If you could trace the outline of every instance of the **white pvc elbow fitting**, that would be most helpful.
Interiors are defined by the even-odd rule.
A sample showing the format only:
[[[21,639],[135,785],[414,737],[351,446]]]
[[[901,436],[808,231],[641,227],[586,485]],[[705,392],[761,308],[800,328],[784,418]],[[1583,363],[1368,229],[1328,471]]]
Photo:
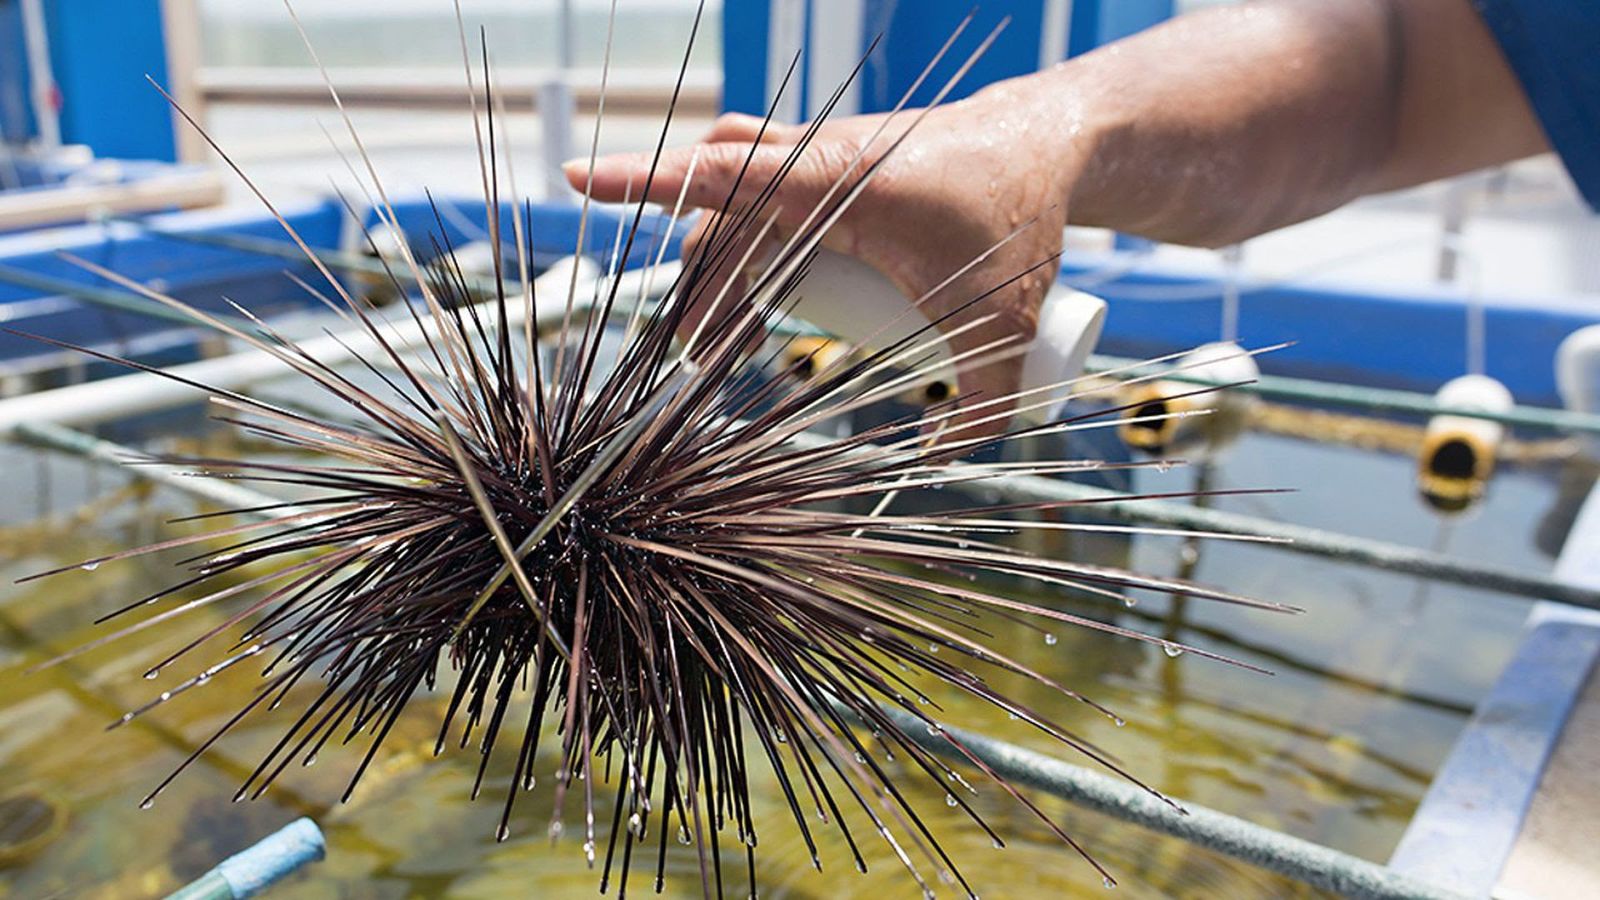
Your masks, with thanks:
[[[931,320],[883,274],[863,261],[822,249],[796,289],[795,315],[822,329],[872,350],[887,348],[905,339],[924,345],[942,361],[952,358],[947,343],[925,330]],[[1036,333],[1023,358],[1021,390],[1028,393],[1020,398],[1019,406],[1037,406],[1018,415],[1031,422],[1047,421],[1074,390],[1074,386],[1059,384],[1078,377],[1100,335],[1107,306],[1100,298],[1054,283],[1041,306]],[[955,381],[955,370],[948,362],[930,377],[928,387],[948,391]],[[908,364],[919,354],[906,358]]]
[[[1506,429],[1501,423],[1479,418],[1442,413],[1429,419],[1419,453],[1417,482],[1420,493],[1429,505],[1440,512],[1455,513],[1465,510],[1481,499],[1494,469],[1496,457]],[[1448,382],[1436,393],[1435,400],[1440,407],[1488,412],[1509,412],[1515,403],[1510,391],[1497,380],[1483,375],[1463,375]]]
[[[1200,346],[1181,357],[1175,368],[1181,374],[1205,381],[1206,385],[1183,380],[1163,380],[1136,385],[1122,393],[1121,402],[1128,407],[1122,412],[1117,432],[1126,446],[1156,456],[1178,454],[1197,458],[1213,454],[1232,444],[1245,429],[1256,400],[1255,395],[1222,389],[1208,389],[1208,384],[1230,384],[1255,381],[1260,373],[1256,359],[1234,343],[1219,341]]]

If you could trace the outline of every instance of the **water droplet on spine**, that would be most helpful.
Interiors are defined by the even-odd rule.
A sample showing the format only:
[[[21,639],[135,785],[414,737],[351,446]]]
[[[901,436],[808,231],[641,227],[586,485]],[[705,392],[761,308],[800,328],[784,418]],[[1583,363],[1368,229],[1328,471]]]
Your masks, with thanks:
[[[140,810],[148,810],[152,808],[153,804],[153,798],[145,798],[140,804]]]
[[[959,804],[957,798],[951,793],[947,793],[945,800],[947,807],[955,807]]]
[[[1057,645],[1058,639],[1053,633],[1046,633],[1044,636],[1044,644],[1052,646]]]
[[[82,564],[80,567],[83,571],[91,572],[97,570],[101,564],[100,561],[91,561]]]
[[[692,838],[687,826],[680,825],[677,836],[677,839],[680,844],[687,846],[692,844]]]
[[[1162,646],[1164,652],[1168,657],[1175,658],[1183,654],[1184,649],[1176,644],[1168,642],[1164,642]]]
[[[1103,886],[1107,889],[1114,889],[1118,884],[1109,876],[1103,876]]]
[[[153,680],[159,677],[160,673],[160,669],[151,669],[144,673],[143,677],[147,680]]]

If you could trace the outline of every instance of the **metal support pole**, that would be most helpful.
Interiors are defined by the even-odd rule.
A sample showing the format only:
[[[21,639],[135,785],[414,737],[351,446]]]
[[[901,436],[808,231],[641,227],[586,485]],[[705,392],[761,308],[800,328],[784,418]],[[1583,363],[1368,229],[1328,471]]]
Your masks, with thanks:
[[[1363,859],[1198,805],[1177,801],[1186,813],[1179,813],[1137,786],[984,735],[946,726],[935,735],[922,720],[902,710],[884,707],[882,711],[922,748],[957,762],[967,761],[956,745],[962,746],[1003,777],[1018,785],[1039,790],[1079,806],[1156,831],[1327,891],[1359,900],[1465,900],[1465,896],[1422,882]]]
[[[165,486],[229,509],[253,509],[272,506],[269,516],[286,516],[304,513],[307,508],[286,506],[283,499],[175,466],[165,464],[141,451],[63,426],[47,422],[36,422],[19,425],[13,434],[26,444],[71,454],[92,462],[119,469],[137,478]]]

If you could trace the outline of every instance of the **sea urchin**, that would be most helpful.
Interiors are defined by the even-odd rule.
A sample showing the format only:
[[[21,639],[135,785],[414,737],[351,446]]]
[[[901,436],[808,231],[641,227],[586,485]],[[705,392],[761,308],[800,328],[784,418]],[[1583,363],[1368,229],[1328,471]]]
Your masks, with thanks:
[[[506,732],[520,733],[499,833],[505,837],[518,795],[537,786],[533,765],[542,740],[559,740],[551,834],[560,833],[566,794],[581,792],[584,851],[625,887],[633,856],[653,842],[658,881],[670,834],[695,847],[706,892],[722,895],[721,840],[745,844],[753,889],[757,830],[749,796],[751,767],[765,760],[815,855],[808,806],[842,832],[859,866],[866,865],[841,806],[861,812],[927,893],[926,863],[965,888],[966,882],[894,778],[921,774],[942,787],[956,774],[881,710],[895,707],[937,735],[926,705],[928,679],[1002,709],[1113,770],[1116,765],[1040,712],[997,694],[980,672],[1009,670],[1090,703],[982,641],[977,611],[1029,623],[1063,622],[1142,638],[1111,625],[1015,600],[953,575],[1001,575],[1100,596],[1135,586],[1238,601],[1218,592],[1083,563],[1037,557],[997,542],[998,535],[1034,526],[1024,515],[1050,505],[954,501],[939,513],[897,513],[883,501],[902,491],[1091,468],[1094,462],[951,464],[1011,439],[1074,428],[1074,419],[992,435],[980,425],[1006,421],[1018,397],[958,397],[844,438],[818,439],[807,429],[898,393],[928,376],[943,320],[888,348],[829,357],[768,351],[767,331],[787,310],[822,235],[912,128],[854,170],[770,264],[743,281],[750,238],[764,227],[774,181],[754,203],[725,207],[654,306],[632,309],[620,344],[613,315],[628,303],[614,279],[568,285],[553,350],[541,346],[532,326],[539,303],[530,275],[527,209],[514,203],[516,259],[494,257],[500,292],[479,306],[444,243],[437,263],[424,266],[405,248],[392,279],[422,294],[424,310],[378,310],[351,296],[325,268],[333,306],[380,347],[353,372],[323,363],[263,323],[245,330],[107,272],[101,273],[272,355],[349,415],[339,422],[232,391],[210,391],[238,427],[316,456],[311,462],[183,459],[206,475],[293,484],[321,492],[252,521],[91,562],[222,540],[183,581],[120,612],[198,592],[156,618],[258,591],[237,613],[152,668],[152,673],[239,625],[244,631],[228,654],[172,694],[243,661],[265,662],[261,690],[196,753],[305,682],[318,690],[238,793],[259,796],[291,761],[369,735],[352,788],[412,698],[437,688],[449,692],[437,745],[480,743],[479,783]],[[478,121],[489,222],[500,222],[502,158],[491,101]],[[407,315],[428,337],[417,354],[392,345],[390,315]],[[639,203],[611,258],[630,259],[645,211]],[[988,364],[1016,349],[1002,344],[954,358],[957,367]],[[952,741],[952,749],[1036,814],[1034,804]],[[898,776],[863,743],[866,731],[895,753]],[[394,212],[382,198],[374,209],[398,233]],[[976,296],[959,313],[980,317],[985,296]],[[611,828],[597,830],[595,816],[609,805]]]

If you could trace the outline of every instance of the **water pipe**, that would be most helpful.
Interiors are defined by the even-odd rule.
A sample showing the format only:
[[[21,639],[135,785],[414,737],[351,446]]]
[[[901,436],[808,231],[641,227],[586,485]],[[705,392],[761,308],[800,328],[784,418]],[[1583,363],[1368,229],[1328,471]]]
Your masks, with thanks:
[[[0,400],[0,437],[10,436],[25,424],[83,425],[174,407],[197,400],[196,383],[222,389],[234,389],[293,372],[277,356],[261,350],[248,350],[220,357],[169,367],[161,373],[142,372],[27,394]],[[383,352],[376,338],[362,328],[348,332],[300,341],[298,348],[325,364],[335,365],[360,356],[375,357]],[[571,265],[580,265],[580,282],[591,282],[596,272],[593,262],[569,256],[535,280],[544,290],[564,296],[571,278]],[[389,346],[397,350],[421,346],[432,333],[409,317],[378,326]],[[542,328],[560,323],[564,310],[558,304],[546,304],[539,309],[537,325]],[[501,304],[490,300],[466,316],[495,321]],[[646,275],[640,270],[623,274],[618,292],[625,294]],[[520,326],[525,308],[520,302],[505,303],[508,322]]]
[[[322,832],[310,818],[299,818],[249,848],[226,859],[197,880],[169,895],[167,900],[242,900],[253,897],[302,868],[325,857],[326,845]]]

